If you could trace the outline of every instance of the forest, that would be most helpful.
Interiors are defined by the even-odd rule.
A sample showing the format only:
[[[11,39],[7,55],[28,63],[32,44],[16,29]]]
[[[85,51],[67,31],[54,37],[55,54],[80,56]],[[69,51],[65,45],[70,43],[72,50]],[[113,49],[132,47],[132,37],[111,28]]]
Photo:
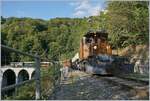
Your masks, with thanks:
[[[37,53],[43,58],[47,59],[58,60],[71,59],[79,50],[79,46],[80,40],[85,33],[90,30],[106,30],[109,34],[109,42],[113,49],[122,48],[132,45],[149,44],[149,18],[148,1],[122,1],[109,1],[105,10],[100,12],[98,16],[93,16],[81,18],[55,18],[47,20],[27,18],[19,18],[13,17],[5,18],[1,16],[1,44],[3,44],[21,51],[33,54]],[[7,53],[2,50],[2,58],[6,55],[11,57],[6,57],[14,61],[30,61],[30,59],[26,57],[14,55],[14,54]],[[48,11],[47,14],[51,14]]]

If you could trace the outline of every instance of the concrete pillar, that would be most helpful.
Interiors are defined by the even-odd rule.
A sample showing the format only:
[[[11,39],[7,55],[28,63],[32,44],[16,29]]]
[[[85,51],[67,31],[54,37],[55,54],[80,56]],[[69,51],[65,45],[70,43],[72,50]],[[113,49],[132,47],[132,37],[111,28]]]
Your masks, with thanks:
[[[15,91],[15,95],[14,93],[15,97],[18,93],[18,88],[16,86]],[[16,75],[16,80],[15,84],[18,84],[19,80],[18,82],[18,75]]]
[[[16,77],[16,84],[18,84],[18,74]]]
[[[32,73],[28,72],[29,76],[29,80],[31,80],[32,76]]]

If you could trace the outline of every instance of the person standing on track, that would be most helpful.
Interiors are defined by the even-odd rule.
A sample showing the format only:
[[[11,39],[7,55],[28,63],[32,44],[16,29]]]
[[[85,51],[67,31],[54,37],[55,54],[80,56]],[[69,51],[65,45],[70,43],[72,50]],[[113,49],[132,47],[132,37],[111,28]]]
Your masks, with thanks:
[[[68,61],[65,61],[63,64],[63,68],[60,69],[61,73],[61,80],[67,80],[68,78],[69,69],[69,65]]]
[[[68,68],[67,70],[68,67],[66,66],[60,69],[61,73],[61,80],[66,80],[68,72]]]

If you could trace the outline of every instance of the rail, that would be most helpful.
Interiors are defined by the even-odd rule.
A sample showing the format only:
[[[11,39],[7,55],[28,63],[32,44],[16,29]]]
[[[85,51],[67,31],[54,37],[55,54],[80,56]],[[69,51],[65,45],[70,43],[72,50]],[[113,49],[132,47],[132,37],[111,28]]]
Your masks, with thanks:
[[[14,49],[4,45],[1,45],[1,47],[2,49],[17,53],[18,54],[19,54],[31,57],[32,58],[34,58],[35,62],[35,67],[36,65],[35,71],[35,75],[36,89],[35,93],[36,97],[35,98],[36,100],[40,99],[41,92],[40,79],[40,58],[37,54],[33,55],[28,53],[22,52],[16,49]],[[16,87],[26,84],[24,83],[28,83],[33,80],[28,80],[30,81],[26,81],[18,84],[13,85],[0,89],[0,92],[5,91]],[[0,94],[0,101],[1,99],[1,92]],[[2,76],[0,80],[2,81]],[[1,88],[1,84],[0,82],[0,86]]]

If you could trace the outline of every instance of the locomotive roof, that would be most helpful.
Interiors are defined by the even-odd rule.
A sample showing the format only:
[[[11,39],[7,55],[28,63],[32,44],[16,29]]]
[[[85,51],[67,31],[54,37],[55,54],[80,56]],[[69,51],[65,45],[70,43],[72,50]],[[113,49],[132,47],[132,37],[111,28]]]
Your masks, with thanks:
[[[85,34],[84,36],[89,38],[90,37],[94,37],[94,36],[98,37],[102,37],[107,39],[108,37],[108,33],[106,31],[100,30],[102,31],[97,31],[93,32],[95,31],[90,31]]]

